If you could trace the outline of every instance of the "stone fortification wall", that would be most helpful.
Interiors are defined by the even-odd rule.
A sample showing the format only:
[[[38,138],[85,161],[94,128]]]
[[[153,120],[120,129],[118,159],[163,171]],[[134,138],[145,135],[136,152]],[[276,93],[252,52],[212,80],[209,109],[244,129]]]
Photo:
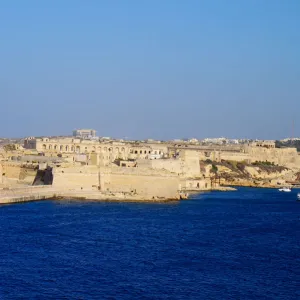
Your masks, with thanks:
[[[56,168],[54,167],[52,171],[53,175],[53,187],[65,187],[81,189],[97,189],[98,185],[99,185],[99,181],[98,177],[99,171],[97,167],[87,167],[83,166],[83,167]]]
[[[231,151],[239,152],[243,151],[243,145],[198,145],[184,144],[186,145],[180,144],[168,144],[168,146],[169,150],[173,150],[174,152],[174,149],[182,150],[186,150],[201,151],[203,152],[207,151],[211,152],[216,151]]]
[[[115,192],[119,192],[136,193],[148,197],[154,197],[175,198],[178,193],[180,183],[178,177],[148,175],[142,174],[144,175],[134,174],[130,175],[122,174],[115,174],[106,174],[105,179],[105,189],[111,191]]]
[[[184,171],[184,161],[183,161],[180,159],[161,159],[157,160],[153,160],[149,161],[149,167],[154,169],[161,170],[166,170],[172,173],[178,174],[182,174]]]
[[[18,184],[26,184],[31,185],[33,182],[37,172],[34,167],[30,166],[26,167],[26,165],[22,165],[21,163],[3,162],[1,166],[2,170],[0,170],[1,174],[0,184],[1,183],[7,186]]]
[[[0,184],[4,183],[3,182],[3,168],[1,162],[0,164]]]
[[[176,158],[165,159],[153,160],[149,163],[152,169],[161,170],[166,170],[182,177],[197,177],[201,176],[201,172],[199,154],[197,151],[185,150],[181,150]]]
[[[199,152],[190,150],[181,150],[179,154],[179,159],[181,159],[183,163],[183,175],[187,177],[197,177],[201,176],[201,169],[199,156]]]
[[[199,179],[197,180],[193,179],[182,181],[182,186],[183,190],[197,191],[198,190],[209,190],[213,187],[212,186],[210,178],[202,178],[204,179]]]
[[[108,168],[104,167],[100,168],[96,166],[83,166],[85,167],[54,168],[53,173],[53,186],[59,188],[65,187],[83,190],[97,190],[99,186],[102,191],[134,193],[149,197],[156,197],[175,198],[178,193],[179,185],[179,177],[168,172],[164,172],[156,170],[139,168]]]
[[[220,159],[219,161],[224,160],[236,161],[240,162],[243,161],[250,162],[251,160],[251,158],[249,154],[248,153],[236,152],[221,152],[219,153]]]
[[[7,163],[3,165],[3,173],[6,178],[15,179],[19,179],[21,170],[21,165],[19,164],[9,164]]]
[[[269,161],[279,165],[290,167],[296,166],[299,163],[298,156],[299,158],[296,148],[275,148],[253,147],[249,147],[248,150],[251,162],[260,161]]]

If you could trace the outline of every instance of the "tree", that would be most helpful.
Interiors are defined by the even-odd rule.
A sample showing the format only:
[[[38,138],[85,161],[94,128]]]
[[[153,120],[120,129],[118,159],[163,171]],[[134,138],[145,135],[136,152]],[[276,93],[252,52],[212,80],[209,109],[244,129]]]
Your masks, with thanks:
[[[214,164],[212,164],[211,172],[216,174],[218,171],[218,167]]]
[[[3,147],[6,152],[11,151],[17,150],[16,149],[16,145],[14,144],[8,144]]]

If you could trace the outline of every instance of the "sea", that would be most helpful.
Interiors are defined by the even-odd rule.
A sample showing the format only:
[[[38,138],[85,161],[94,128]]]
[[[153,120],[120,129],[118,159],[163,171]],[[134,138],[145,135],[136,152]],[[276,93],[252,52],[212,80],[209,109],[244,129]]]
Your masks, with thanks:
[[[137,203],[61,200],[48,200],[0,206],[0,299],[286,299],[300,299],[300,201],[297,201],[297,190],[285,194],[273,189],[238,188],[237,192],[207,192],[193,195],[190,199],[178,202],[158,203]]]

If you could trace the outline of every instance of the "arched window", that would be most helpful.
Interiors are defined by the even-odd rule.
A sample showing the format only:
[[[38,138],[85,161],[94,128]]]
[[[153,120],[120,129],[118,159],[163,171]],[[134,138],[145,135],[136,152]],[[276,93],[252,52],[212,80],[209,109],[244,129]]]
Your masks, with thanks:
[[[79,153],[80,153],[80,146],[76,146],[76,152]]]
[[[68,151],[69,150],[69,146],[67,146],[69,145],[65,146],[65,150]]]
[[[60,146],[60,151],[64,150],[63,149],[63,146],[61,144]]]
[[[74,152],[74,146],[71,146],[71,151]]]
[[[52,145],[50,143],[49,148],[49,150],[52,150]]]
[[[54,145],[54,150],[57,150],[57,145]]]
[[[46,149],[46,145],[44,143],[43,146],[42,146],[44,150]]]
[[[121,150],[121,152],[125,152],[125,148],[123,147]]]

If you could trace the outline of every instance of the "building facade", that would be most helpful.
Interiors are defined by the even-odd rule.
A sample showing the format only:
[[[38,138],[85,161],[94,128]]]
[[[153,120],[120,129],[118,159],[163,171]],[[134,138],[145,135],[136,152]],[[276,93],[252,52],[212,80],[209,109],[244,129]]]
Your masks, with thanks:
[[[96,130],[90,129],[77,129],[79,130],[75,130],[73,131],[73,135],[74,137],[85,138],[92,138],[96,137]]]

